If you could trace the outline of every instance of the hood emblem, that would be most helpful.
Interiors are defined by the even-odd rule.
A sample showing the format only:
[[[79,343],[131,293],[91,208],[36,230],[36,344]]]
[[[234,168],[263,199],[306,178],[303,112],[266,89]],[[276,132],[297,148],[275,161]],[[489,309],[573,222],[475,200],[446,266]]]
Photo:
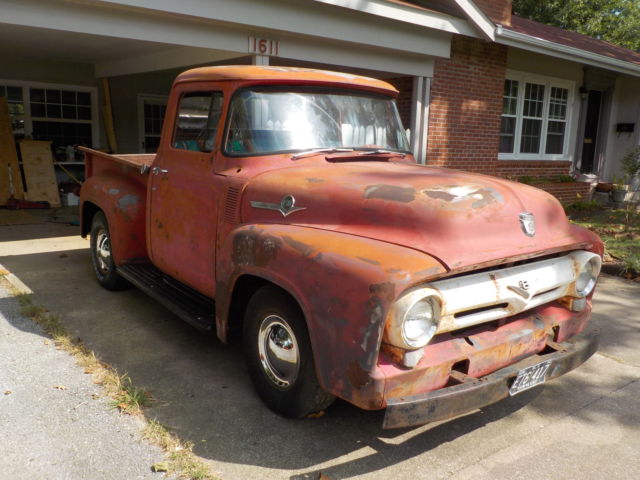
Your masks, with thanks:
[[[277,211],[281,213],[283,217],[287,217],[288,215],[297,211],[306,210],[306,207],[295,207],[295,199],[293,195],[285,195],[279,204],[264,202],[255,201],[251,201],[250,203],[252,207],[257,208]]]
[[[521,228],[524,234],[530,237],[534,237],[536,233],[535,218],[533,214],[529,212],[520,213],[519,217]]]

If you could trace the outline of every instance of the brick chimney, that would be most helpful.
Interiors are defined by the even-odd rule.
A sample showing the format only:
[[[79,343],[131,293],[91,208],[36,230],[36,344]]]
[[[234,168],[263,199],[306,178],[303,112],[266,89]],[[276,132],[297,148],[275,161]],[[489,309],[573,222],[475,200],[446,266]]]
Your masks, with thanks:
[[[489,18],[497,24],[507,25],[507,26],[511,25],[512,4],[512,0],[474,0],[474,2]]]

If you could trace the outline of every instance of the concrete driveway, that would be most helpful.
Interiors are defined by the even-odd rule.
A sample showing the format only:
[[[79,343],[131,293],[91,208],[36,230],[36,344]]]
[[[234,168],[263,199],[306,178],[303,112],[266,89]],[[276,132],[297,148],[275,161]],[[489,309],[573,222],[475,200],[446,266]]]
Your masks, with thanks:
[[[364,412],[338,400],[322,418],[297,421],[284,419],[267,410],[254,393],[238,348],[222,346],[216,339],[203,336],[139,291],[133,290],[115,293],[101,289],[93,278],[87,241],[76,237],[77,227],[53,224],[0,227],[0,262],[34,291],[34,301],[61,315],[64,324],[104,361],[129,374],[135,384],[150,391],[157,400],[146,412],[174,430],[184,440],[195,443],[194,452],[208,461],[224,479],[317,479],[320,472],[330,478],[459,479],[571,479],[634,478],[640,470],[640,285],[604,275],[596,293],[594,320],[603,330],[600,352],[580,368],[566,376],[498,404],[445,423],[395,431],[383,431],[380,427],[383,415],[379,412]]]

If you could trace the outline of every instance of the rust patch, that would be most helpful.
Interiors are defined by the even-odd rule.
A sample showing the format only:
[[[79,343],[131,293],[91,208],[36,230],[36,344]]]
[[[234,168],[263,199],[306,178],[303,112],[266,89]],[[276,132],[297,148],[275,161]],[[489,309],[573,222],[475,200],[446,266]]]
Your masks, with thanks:
[[[456,196],[449,193],[445,191],[433,190],[425,190],[424,193],[428,196],[435,199],[450,202],[457,198]]]
[[[402,187],[391,185],[380,184],[378,185],[369,186],[365,188],[364,197],[368,199],[374,198],[379,199],[403,203],[407,203],[412,202],[415,198],[415,189],[411,187]]]
[[[370,285],[369,289],[370,293],[374,295],[384,299],[388,302],[392,302],[395,297],[395,284],[391,282],[383,282],[385,283],[374,284]]]
[[[356,257],[360,260],[367,263],[378,266],[379,264],[380,266],[380,262],[373,259],[366,258],[362,257]]]
[[[442,272],[442,271],[441,267],[436,266],[417,272],[415,275],[420,278],[425,277],[430,277],[430,276],[438,274]]]
[[[120,209],[124,210],[130,207],[133,207],[138,205],[139,201],[139,199],[137,195],[130,194],[126,194],[121,198],[117,201],[117,204]]]
[[[310,183],[322,183],[326,181],[325,179],[321,178],[307,178],[306,180]]]
[[[504,199],[502,195],[494,189],[481,187],[476,185],[446,185],[444,186],[439,186],[423,190],[423,194],[433,199],[442,201],[448,204],[466,206],[471,203],[470,208],[475,209],[484,207],[494,203],[504,204]]]
[[[360,389],[366,386],[372,380],[367,371],[362,368],[358,362],[355,359],[349,366],[347,373],[350,382],[355,388]]]
[[[281,241],[271,236],[263,235],[258,230],[252,230],[236,235],[233,240],[233,251],[231,257],[234,264],[239,265],[253,265],[263,267],[269,264],[272,260],[276,258],[281,245]]]

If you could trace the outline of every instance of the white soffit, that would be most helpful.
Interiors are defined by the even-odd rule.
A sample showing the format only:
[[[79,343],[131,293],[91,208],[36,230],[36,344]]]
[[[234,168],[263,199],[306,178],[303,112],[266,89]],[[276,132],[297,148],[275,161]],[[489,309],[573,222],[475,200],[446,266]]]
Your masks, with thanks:
[[[11,25],[161,44],[167,48],[169,68],[177,65],[184,53],[173,47],[183,47],[211,50],[211,60],[203,50],[192,52],[193,60],[212,61],[249,54],[248,36],[271,38],[280,42],[279,55],[284,58],[314,61],[396,73],[403,75],[433,75],[433,57],[449,57],[451,33],[344,9],[328,7],[311,0],[271,0],[267,2],[260,0],[157,0],[0,0],[0,24]],[[96,59],[96,72],[100,77],[145,71],[142,67],[163,64],[163,53],[151,51],[141,55],[129,55],[123,50],[120,58]]]
[[[204,21],[213,21],[221,25],[233,26],[249,31],[262,30],[271,32],[321,38],[329,41],[346,42],[407,52],[438,57],[449,57],[451,32],[422,28],[418,25],[364,14],[360,12],[326,7],[313,0],[182,0],[178,3],[174,0],[81,0],[85,3],[96,5],[129,7],[129,12],[140,11],[158,14],[169,14],[172,19],[179,18]],[[369,3],[370,0],[358,0],[362,3]],[[54,3],[50,0],[46,4]]]
[[[470,36],[476,36],[476,32],[465,20],[451,16],[446,14],[433,11],[428,11],[382,0],[314,0],[314,1],[359,11],[369,14],[396,20],[403,22],[452,33]]]

